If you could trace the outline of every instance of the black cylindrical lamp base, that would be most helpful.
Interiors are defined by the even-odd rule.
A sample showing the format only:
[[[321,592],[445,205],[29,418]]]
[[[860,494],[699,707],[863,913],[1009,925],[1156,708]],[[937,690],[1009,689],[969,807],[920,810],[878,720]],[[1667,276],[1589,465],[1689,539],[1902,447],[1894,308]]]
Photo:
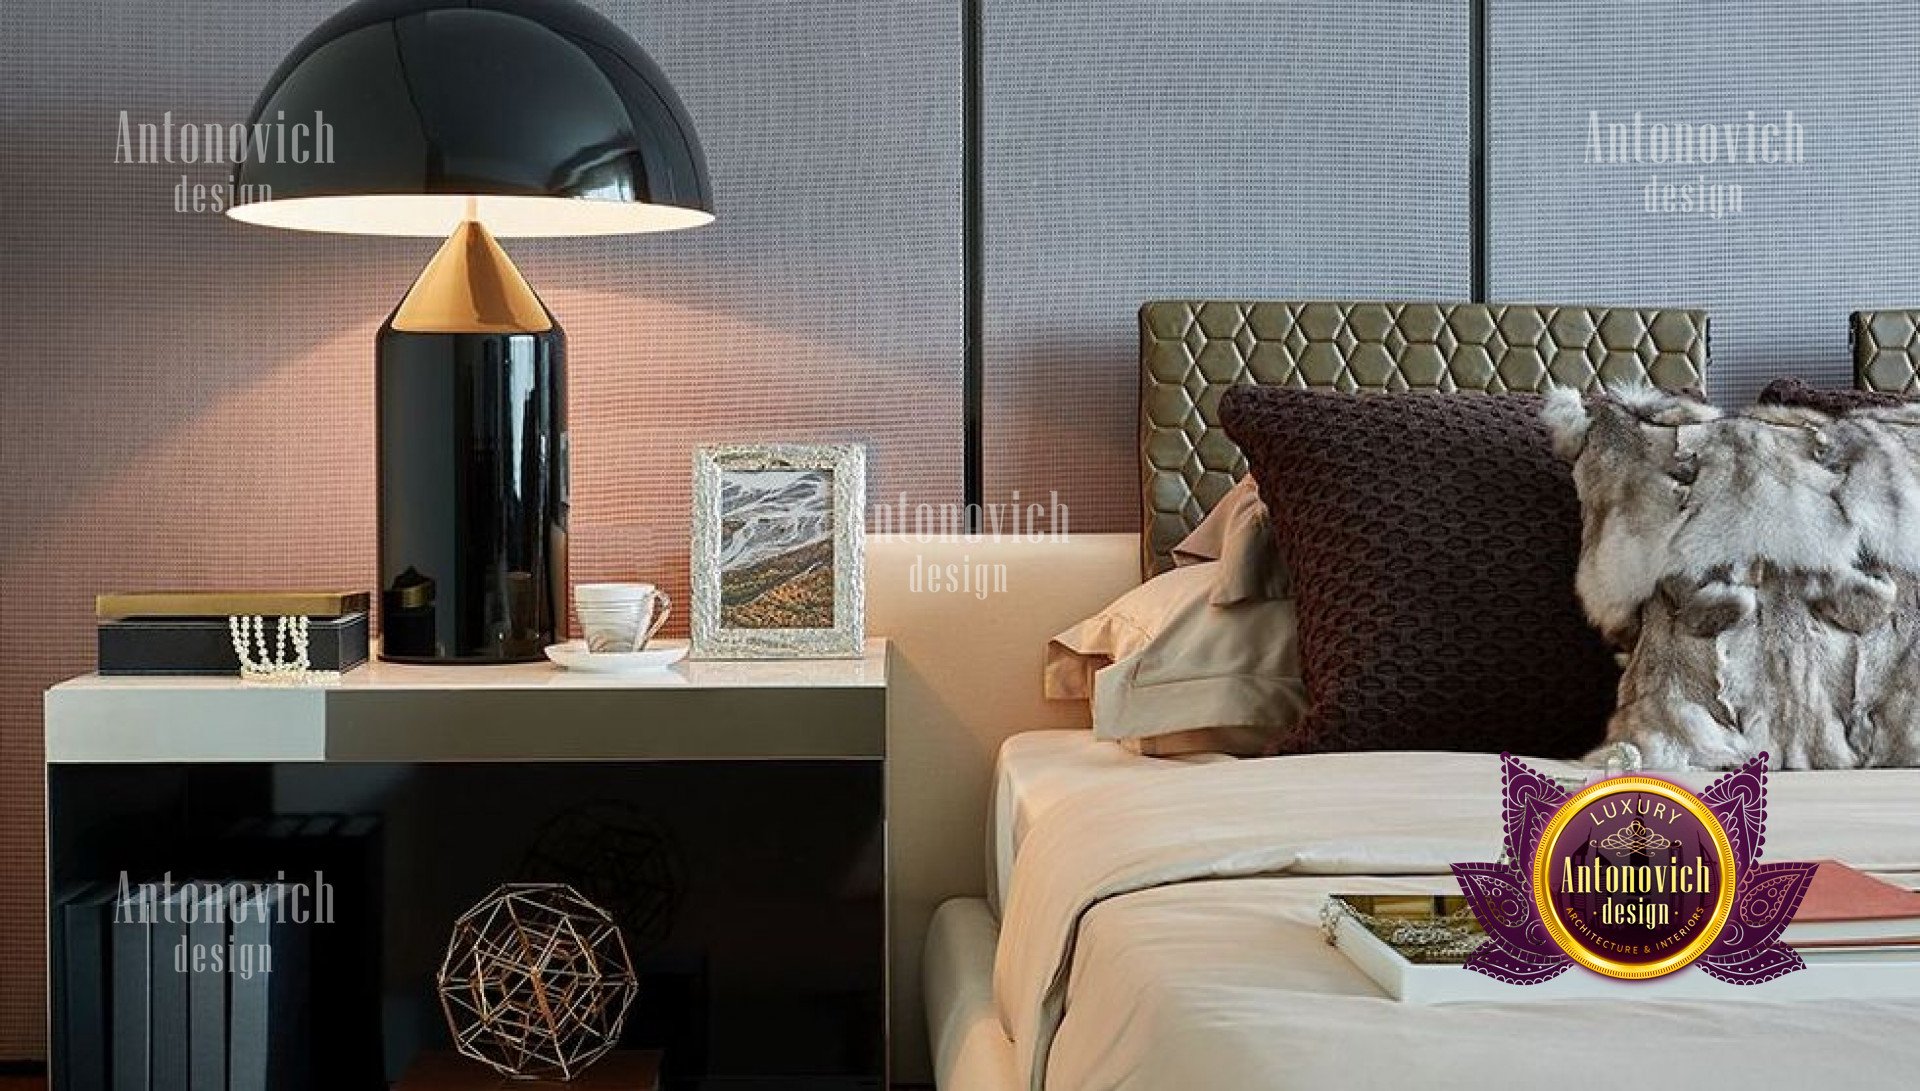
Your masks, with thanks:
[[[557,325],[542,333],[417,333],[383,328],[378,343],[379,550],[382,597],[382,659],[404,662],[508,662],[540,659],[565,622],[567,571],[564,333]]]

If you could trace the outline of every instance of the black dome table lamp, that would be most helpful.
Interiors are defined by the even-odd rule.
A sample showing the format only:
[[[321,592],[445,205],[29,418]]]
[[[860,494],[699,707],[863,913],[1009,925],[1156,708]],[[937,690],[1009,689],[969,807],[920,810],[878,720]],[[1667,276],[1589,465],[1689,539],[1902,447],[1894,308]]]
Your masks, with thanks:
[[[499,237],[594,235],[673,230],[711,222],[712,202],[704,159],[688,114],[657,65],[616,25],[572,0],[360,0],[317,27],[279,66],[252,110],[248,132],[304,126],[293,155],[249,155],[235,171],[233,218],[286,229],[447,238],[376,338],[382,658],[406,662],[500,662],[538,659],[566,623],[568,454],[562,330],[495,240]]]

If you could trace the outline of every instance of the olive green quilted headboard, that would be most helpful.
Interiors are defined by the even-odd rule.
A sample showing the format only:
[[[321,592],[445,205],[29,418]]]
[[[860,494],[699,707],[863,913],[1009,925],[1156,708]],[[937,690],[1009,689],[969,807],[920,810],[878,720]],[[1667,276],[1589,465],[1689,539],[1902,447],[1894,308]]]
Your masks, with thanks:
[[[1143,565],[1148,576],[1171,567],[1170,553],[1246,470],[1244,458],[1218,425],[1218,402],[1228,388],[1243,383],[1352,391],[1540,391],[1558,384],[1583,389],[1649,382],[1669,390],[1703,389],[1708,356],[1708,321],[1704,311],[1543,305],[1442,303],[1165,301],[1147,303],[1140,311],[1142,365]]]
[[[1856,311],[1851,317],[1851,334],[1856,385],[1857,389],[1907,395],[1920,394],[1920,310]]]

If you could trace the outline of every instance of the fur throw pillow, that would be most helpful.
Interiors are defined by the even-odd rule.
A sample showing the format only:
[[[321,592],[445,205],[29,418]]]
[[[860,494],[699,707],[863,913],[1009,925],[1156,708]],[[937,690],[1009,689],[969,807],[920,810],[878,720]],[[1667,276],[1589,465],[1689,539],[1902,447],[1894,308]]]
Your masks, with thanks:
[[[1569,391],[1550,396],[1545,413],[1561,456],[1572,460],[1585,523],[1576,587],[1591,622],[1630,655],[1606,742],[1631,744],[1649,769],[1730,768],[1766,751],[1773,767],[1791,769],[1920,766],[1920,406],[1863,409],[1837,417],[1799,408],[1761,406],[1736,414],[1650,392],[1586,403]]]

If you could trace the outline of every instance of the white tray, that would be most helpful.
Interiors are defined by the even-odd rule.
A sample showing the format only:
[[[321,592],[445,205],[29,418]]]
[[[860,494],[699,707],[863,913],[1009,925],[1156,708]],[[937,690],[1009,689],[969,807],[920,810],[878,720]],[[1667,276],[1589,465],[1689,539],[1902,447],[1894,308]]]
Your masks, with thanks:
[[[1455,964],[1413,964],[1351,917],[1341,917],[1335,927],[1335,946],[1392,998],[1408,1003],[1503,1002],[1580,999],[1621,1000],[1647,999],[1776,1002],[1806,1000],[1920,998],[1920,951],[1801,952],[1808,967],[1758,985],[1735,985],[1715,979],[1694,965],[1656,979],[1637,981],[1616,980],[1575,965],[1548,982],[1526,986],[1507,984]]]

